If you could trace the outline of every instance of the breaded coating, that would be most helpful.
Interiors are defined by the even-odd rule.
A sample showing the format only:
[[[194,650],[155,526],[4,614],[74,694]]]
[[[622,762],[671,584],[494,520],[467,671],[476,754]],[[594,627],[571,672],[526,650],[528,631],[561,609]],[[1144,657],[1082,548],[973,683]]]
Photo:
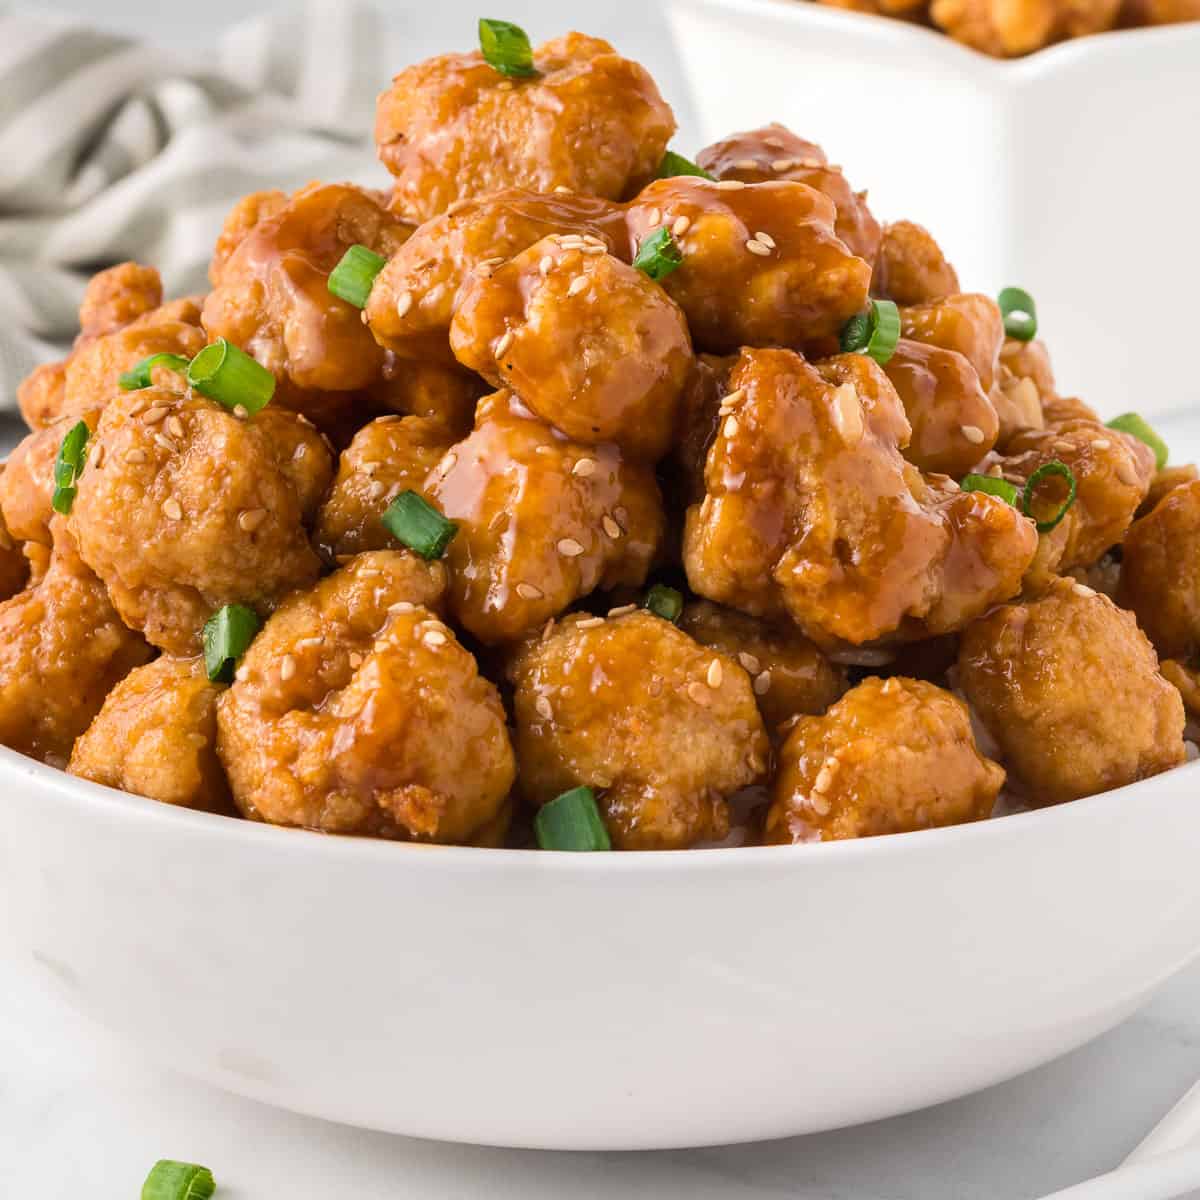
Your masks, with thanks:
[[[828,197],[802,183],[788,182],[742,184],[734,179],[716,183],[692,176],[680,176],[651,183],[627,209],[629,233],[637,246],[660,228],[670,228],[683,263],[662,280],[662,286],[685,312],[696,348],[715,353],[730,353],[745,345],[800,345],[809,340],[837,335],[847,320],[866,306],[871,270],[869,264],[850,253],[834,232],[837,211]]]
[[[480,52],[437,56],[404,70],[379,97],[375,133],[380,160],[396,178],[392,207],[419,222],[440,214],[456,202],[514,186],[549,193],[559,188],[619,201],[653,177],[675,127],[674,116],[645,68],[617,54],[606,41],[571,32],[534,50],[535,77],[513,79],[488,66]]]
[[[2,515],[2,503],[4,488],[4,477],[7,473],[5,464],[0,464],[0,600],[6,600],[25,586],[29,576],[29,563]]]
[[[1161,662],[1160,670],[1164,678],[1179,691],[1187,714],[1194,720],[1200,720],[1200,668],[1188,665],[1172,659],[1166,659]]]
[[[1017,377],[1002,361],[999,366],[989,397],[998,421],[998,433],[995,446],[1003,452],[1015,436],[1027,430],[1042,430],[1045,426],[1045,418],[1039,389],[1030,377]]]
[[[425,362],[455,363],[448,344],[448,333],[460,290],[472,270],[489,270],[549,235],[574,235],[595,239],[624,262],[632,258],[622,207],[594,197],[572,194],[543,195],[523,189],[510,189],[466,202],[419,227],[376,278],[365,312],[373,336],[400,357]]]
[[[385,358],[383,378],[368,391],[372,406],[390,413],[427,418],[438,421],[457,438],[465,436],[473,426],[475,408],[479,399],[489,390],[479,377],[455,366],[401,359],[387,351]]]
[[[500,392],[480,402],[475,431],[448,454],[426,482],[425,493],[459,528],[445,555],[450,568],[450,606],[457,620],[484,643],[514,641],[597,588],[642,585],[665,531],[661,499],[651,467],[624,459],[615,444],[587,445],[567,439],[522,408],[509,393]]]
[[[1016,378],[1031,379],[1041,396],[1053,396],[1057,390],[1053,371],[1047,347],[1043,341],[1037,338],[1027,341],[1006,337],[1000,351],[1000,361]]]
[[[728,380],[737,358],[700,355],[694,362],[680,401],[679,431],[667,465],[666,496],[673,509],[700,502],[705,496],[704,472],[707,456],[723,416],[720,410],[724,395],[731,390]]]
[[[995,57],[1013,57],[1030,53],[1054,42],[1107,30],[1115,26],[1122,0],[931,0],[929,12],[933,22],[956,40]]]
[[[684,539],[684,561],[690,585],[697,593],[755,616],[792,618],[818,644],[839,639],[858,644],[886,637],[927,636],[956,630],[996,602],[1015,594],[1037,546],[1033,524],[1004,501],[981,492],[960,492],[953,482],[938,476],[924,477],[900,455],[911,431],[899,398],[881,368],[865,355],[848,354],[813,365],[789,350],[743,350],[729,381],[733,391],[724,398],[722,425],[707,457],[705,499],[688,510]]]
[[[703,600],[686,604],[678,626],[697,642],[732,657],[750,674],[756,701],[768,732],[774,736],[780,725],[798,715],[820,715],[847,690],[846,671],[833,663],[791,624],[765,622]]]
[[[233,254],[245,238],[259,222],[275,216],[288,204],[288,194],[275,188],[252,193],[241,198],[225,218],[215,246],[208,273],[210,282],[214,288],[222,283],[225,269]]]
[[[83,338],[99,337],[115,331],[159,307],[163,301],[161,278],[156,268],[127,261],[97,273],[88,282],[79,311],[80,333]]]
[[[961,353],[974,368],[985,394],[992,388],[1004,339],[1003,319],[997,303],[990,297],[975,293],[956,293],[936,301],[900,308],[902,338]]]
[[[313,542],[331,559],[400,545],[379,520],[395,496],[406,490],[422,491],[426,477],[454,443],[454,436],[438,421],[417,417],[384,416],[364,426],[340,456],[336,477],[328,496],[318,513]]]
[[[866,192],[853,191],[839,166],[831,165],[821,147],[798,136],[781,124],[773,123],[755,130],[734,134],[701,150],[697,156],[696,163],[718,179],[735,179],[748,183],[787,180],[803,183],[826,195],[835,204],[837,212],[835,227],[838,238],[856,255],[871,264],[876,261],[883,232],[866,204]]]
[[[384,256],[394,253],[408,236],[409,228],[387,211],[375,194],[354,186],[312,184],[293,195],[284,207],[251,227],[220,268],[220,281],[203,305],[203,325],[212,339],[223,336],[253,356],[280,380],[283,401],[306,412],[304,392],[346,392],[368,387],[382,376],[383,353],[364,326],[359,309],[328,292],[328,276],[350,246],[359,243]]]
[[[957,479],[966,474],[993,446],[999,433],[999,422],[995,408],[980,384],[979,376],[968,359],[956,351],[901,338],[884,369],[902,402],[912,429],[912,438],[904,452],[906,459],[923,471],[944,473]]]
[[[16,396],[19,410],[28,427],[33,430],[41,429],[58,418],[64,410],[64,403],[67,360],[39,364],[18,386]]]
[[[527,799],[541,806],[575,786],[593,787],[615,849],[678,849],[726,836],[730,824],[726,796],[757,781],[766,770],[769,746],[747,673],[732,657],[699,645],[670,623],[641,610],[606,619],[574,614],[521,648],[510,665],[521,788]]]
[[[196,394],[154,388],[120,394],[107,405],[92,440],[69,522],[85,561],[103,580],[124,621],[161,649],[183,657],[198,652],[202,625],[217,610],[228,603],[244,603],[265,614],[287,591],[314,581],[321,565],[305,533],[332,475],[332,458],[322,438],[302,418],[271,406],[247,420]]]
[[[203,658],[179,659],[164,656],[132,671],[111,691],[93,722],[75,743],[67,770],[79,777],[173,805],[212,812],[233,813],[230,791],[216,752],[216,702],[224,687],[207,679]]]
[[[493,272],[477,273],[462,289],[449,340],[457,359],[497,387],[508,387],[537,415],[579,442],[615,442],[632,457],[653,461],[663,456],[673,440],[679,401],[693,362],[688,326],[678,306],[645,274],[579,239],[552,237],[541,240]]]
[[[766,821],[765,840],[779,844],[830,841],[912,831],[981,820],[990,815],[1005,778],[1004,769],[978,752],[966,707],[956,696],[926,681],[895,676],[884,681],[872,676],[850,691],[824,715],[799,719],[779,751],[779,768]]]
[[[146,662],[152,652],[143,639],[123,625],[102,584],[83,563],[62,518],[55,519],[54,548],[44,573],[24,590],[0,604],[0,744],[55,766],[65,766],[76,738],[84,732],[101,707],[107,694],[130,670]]]
[[[1200,479],[1170,490],[1151,512],[1134,523],[1124,539],[1117,603],[1135,612],[1138,622],[1163,658],[1190,659],[1200,651]]]
[[[911,306],[929,303],[960,292],[960,286],[957,274],[930,233],[923,226],[910,221],[899,221],[884,226],[871,286],[872,295],[893,300],[898,305]]]
[[[39,543],[49,547],[52,543],[50,527],[55,514],[52,505],[55,488],[54,467],[61,444],[67,433],[82,419],[91,431],[95,429],[100,416],[99,411],[91,411],[79,417],[67,417],[48,427],[29,434],[11,452],[0,480],[0,510],[8,530],[17,541]]]
[[[1120,25],[1127,26],[1158,25],[1200,20],[1200,0],[1124,0],[1120,14]]]
[[[1162,678],[1154,650],[1131,614],[1082,584],[1060,578],[1036,601],[1002,606],[968,628],[961,641],[958,676],[967,698],[1000,747],[1012,775],[1022,783],[1031,804],[1044,805],[1075,799],[1119,787],[1178,765],[1184,760],[1184,712],[1178,691]]]
[[[1184,465],[1169,465],[1157,471],[1151,483],[1150,488],[1137,513],[1138,518],[1144,516],[1154,509],[1163,498],[1176,488],[1192,482],[1200,476],[1195,464]]]
[[[361,555],[309,590],[293,594],[268,621],[243,658],[233,684],[218,702],[218,750],[240,811],[253,819],[329,832],[409,840],[464,843],[482,835],[494,840],[493,825],[502,814],[516,772],[503,709],[495,687],[479,675],[473,658],[438,617],[446,575],[441,563],[427,564],[406,552],[382,551]]]

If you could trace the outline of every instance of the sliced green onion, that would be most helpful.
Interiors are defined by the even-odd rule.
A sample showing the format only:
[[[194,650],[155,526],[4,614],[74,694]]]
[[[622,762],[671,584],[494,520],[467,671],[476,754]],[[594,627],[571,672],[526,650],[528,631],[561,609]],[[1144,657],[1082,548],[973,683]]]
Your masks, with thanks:
[[[219,338],[216,342],[204,348],[193,358],[187,371],[187,382],[200,393],[230,409],[242,409],[249,414],[257,413],[269,403],[274,393],[276,382],[274,375],[249,355],[223,338]]]
[[[1001,498],[1014,507],[1019,507],[1020,491],[1015,485],[1005,479],[987,475],[971,473],[965,476],[962,480],[960,486],[962,491],[971,492],[976,491],[986,493]]]
[[[202,638],[206,670],[210,680],[217,682],[231,682],[236,664],[248,648],[262,625],[254,610],[244,605],[235,603],[222,607],[203,626]]]
[[[159,1160],[149,1173],[141,1191],[141,1200],[207,1200],[214,1195],[216,1187],[213,1175],[209,1169],[202,1166],[168,1160]]]
[[[1152,427],[1138,413],[1130,412],[1118,416],[1107,422],[1107,427],[1133,436],[1147,445],[1154,451],[1157,469],[1162,470],[1168,462],[1169,452],[1167,445]]]
[[[571,851],[609,851],[612,847],[592,790],[587,787],[577,787],[559,796],[542,807],[535,816],[534,825],[539,848],[546,850]]]
[[[1025,514],[1035,520],[1036,528],[1040,534],[1053,529],[1064,517],[1075,501],[1077,490],[1077,484],[1074,474],[1068,466],[1059,460],[1052,460],[1037,468],[1029,478],[1025,486],[1022,499],[1022,506]],[[1040,483],[1051,476],[1057,476],[1066,479],[1068,484],[1068,494],[1061,506],[1050,519],[1038,521],[1033,511],[1032,504],[1035,492]]]
[[[446,518],[418,493],[410,489],[399,494],[388,506],[381,518],[383,525],[399,540],[425,560],[439,559],[458,531],[458,526]]]
[[[887,364],[894,352],[901,333],[901,323],[898,309],[895,303],[889,300],[872,300],[869,309],[852,317],[843,328],[841,334],[841,350],[848,353],[865,353],[881,365]]]
[[[90,430],[84,421],[79,421],[70,429],[61,442],[54,465],[53,474],[55,487],[52,497],[52,507],[54,511],[64,515],[70,513],[77,491],[76,484],[84,466],[90,434]]]
[[[389,260],[360,244],[355,244],[348,249],[329,276],[327,286],[329,292],[360,309],[365,308],[376,277]]]
[[[672,236],[670,229],[664,226],[643,240],[632,265],[653,280],[660,281],[682,265],[683,256]]]
[[[485,61],[497,71],[507,76],[524,78],[535,76],[537,72],[533,60],[533,53],[529,37],[521,27],[506,21],[491,19],[479,19],[478,33],[481,50]]]
[[[677,622],[683,608],[683,597],[678,590],[662,584],[655,584],[647,592],[644,603],[645,608],[661,618],[673,623]]]
[[[1005,333],[1010,337],[1022,341],[1032,340],[1037,334],[1037,319],[1035,302],[1028,292],[1016,287],[1006,287],[998,294],[997,301],[1003,317]]]
[[[684,156],[667,149],[659,166],[656,177],[662,179],[683,176],[692,176],[714,181],[715,177],[706,170]]]
[[[161,364],[181,374],[186,373],[190,362],[187,358],[169,353],[160,353],[145,358],[128,371],[121,374],[119,378],[119,386],[124,390],[140,390],[152,386],[152,370]]]

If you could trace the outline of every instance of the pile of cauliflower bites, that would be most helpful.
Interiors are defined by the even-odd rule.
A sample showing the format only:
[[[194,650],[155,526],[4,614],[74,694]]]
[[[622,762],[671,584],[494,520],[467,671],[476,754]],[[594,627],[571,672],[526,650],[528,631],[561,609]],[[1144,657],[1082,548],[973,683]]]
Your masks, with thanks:
[[[155,269],[123,262],[90,281],[70,356],[35,371],[18,395],[30,432],[0,475],[0,743],[82,777],[171,804],[326,832],[436,843],[599,851],[854,838],[981,820],[1003,801],[1034,807],[1089,796],[1185,763],[1185,707],[1200,715],[1200,484],[1194,468],[1166,467],[1166,447],[1136,413],[1106,424],[1082,401],[1059,395],[1026,293],[966,294],[931,235],[910,221],[884,226],[820,147],[777,125],[731,136],[688,159],[669,148],[675,119],[646,71],[597,39],[573,33],[535,49],[514,25],[481,22],[481,51],[437,57],[400,73],[379,99],[375,140],[394,181],[390,194],[339,183],[248,195],[234,206],[214,246],[208,295],[165,301]]]

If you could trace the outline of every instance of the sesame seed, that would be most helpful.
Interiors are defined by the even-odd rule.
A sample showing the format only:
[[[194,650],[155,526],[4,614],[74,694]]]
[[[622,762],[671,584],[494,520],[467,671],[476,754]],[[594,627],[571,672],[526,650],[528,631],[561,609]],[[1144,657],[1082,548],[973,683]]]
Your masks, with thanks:
[[[296,660],[291,654],[286,654],[281,661],[279,671],[280,679],[286,682],[295,675],[297,667]]]
[[[567,290],[567,296],[572,297],[577,296],[588,288],[589,284],[589,278],[581,274],[572,281]]]
[[[964,424],[960,428],[962,434],[972,444],[978,445],[984,442],[986,436],[984,432],[980,427],[968,424]]]
[[[900,686],[895,678],[889,678],[883,682],[881,689],[882,694],[891,694],[899,690]]]
[[[1133,487],[1141,482],[1138,473],[1132,463],[1122,458],[1117,464],[1116,473],[1120,481],[1125,484]]]
[[[837,759],[828,759],[823,765],[813,785],[813,790],[817,792],[824,792],[828,790],[832,783],[837,764]]]
[[[604,619],[600,617],[589,617],[576,622],[575,627],[578,629],[590,629],[598,627],[604,624]]]
[[[438,468],[442,475],[448,474],[454,468],[458,461],[457,454],[452,451],[446,454],[441,461]]]
[[[745,158],[736,161],[731,164],[731,168],[735,170],[751,171],[759,169],[759,164],[755,159],[749,158]]]
[[[598,255],[602,255],[607,253],[607,247],[604,243],[596,244],[590,243],[583,247],[581,251],[584,254],[593,256]]]
[[[564,185],[556,185],[553,189],[555,193],[562,194],[572,194],[572,189]]]
[[[699,682],[694,681],[687,686],[686,692],[688,696],[693,702],[702,707],[706,707],[709,702],[709,697],[706,688]]]
[[[759,231],[754,234],[756,240],[760,243],[772,249],[776,247],[776,242],[770,235],[761,231]]]
[[[685,215],[680,215],[674,222],[671,228],[673,236],[677,238],[681,237],[687,232],[691,225],[691,219]]]
[[[382,480],[374,480],[367,489],[367,498],[370,500],[377,500],[381,498],[387,490],[387,486]]]
[[[545,255],[540,259],[538,267],[540,275],[547,276],[553,268],[554,264],[554,259],[549,255]]]
[[[723,681],[723,670],[721,662],[715,658],[709,663],[706,674],[706,682],[708,687],[715,690],[720,688]]]
[[[163,406],[153,406],[144,413],[145,424],[155,424],[162,420],[167,414],[168,409]]]
[[[246,681],[250,676],[249,669],[245,666],[240,666],[235,673],[235,679],[240,682]]]
[[[615,607],[608,611],[607,616],[610,618],[617,618],[637,611],[637,604],[627,604]]]
[[[1075,594],[1081,597],[1086,598],[1094,597],[1097,593],[1091,588],[1081,583],[1077,582],[1073,586],[1073,590]]]
[[[660,224],[661,220],[661,212],[659,208],[655,207],[647,213],[647,221],[652,226],[656,226]]]
[[[753,690],[755,694],[761,696],[766,694],[769,690],[771,686],[771,673],[769,669],[756,676],[753,683]]]
[[[481,261],[477,266],[488,269],[493,269],[503,264],[505,260],[503,257],[491,257]]]
[[[535,709],[539,716],[545,720],[549,720],[553,719],[553,708],[548,698],[544,696],[538,696],[535,701]]]
[[[745,182],[737,180],[723,180],[716,183],[715,186],[718,190],[739,190],[744,188],[748,185]]]
[[[745,388],[739,388],[728,393],[722,400],[721,404],[723,408],[731,408],[740,403],[745,397]]]
[[[500,338],[496,344],[494,350],[494,356],[498,359],[503,356],[510,347],[514,338],[513,330],[507,330]]]
[[[585,233],[579,235],[585,243],[607,249],[607,244],[604,240],[593,234]]]
[[[586,457],[578,459],[572,468],[572,474],[581,477],[588,477],[592,475],[596,468],[596,460]]]
[[[791,169],[796,163],[796,159],[784,157],[772,161],[771,166],[772,170],[778,173],[782,173]]]
[[[156,433],[153,440],[158,445],[170,453],[176,452],[178,448],[175,443],[168,438],[161,434]]]
[[[185,435],[183,424],[177,416],[171,415],[166,422],[166,426],[169,433],[174,437],[182,439]]]
[[[724,436],[728,439],[733,438],[738,433],[739,427],[739,423],[736,417],[729,415],[725,421],[723,428]]]
[[[415,606],[412,602],[404,601],[398,601],[389,606],[388,612],[399,614],[404,614],[409,613],[415,610]]]
[[[305,649],[317,647],[323,644],[324,639],[320,636],[310,636],[297,641],[295,645],[297,649]]]
[[[760,660],[755,656],[747,652],[743,651],[738,653],[737,657],[739,662],[748,673],[757,674],[761,668]]]
[[[534,600],[542,598],[544,594],[541,589],[535,585],[525,582],[521,582],[516,585],[516,592],[521,598],[529,600]]]
[[[90,460],[92,467],[97,469],[102,466],[106,453],[106,448],[104,443],[99,443],[92,454]]]
[[[352,652],[349,656],[349,664],[351,668],[356,669],[361,666],[364,660],[362,654],[357,652]]]
[[[1091,446],[1095,449],[1101,451],[1109,449],[1112,443],[1109,439],[1099,438],[1091,441]]]
[[[1003,470],[1001,464],[997,463],[993,463],[988,469],[987,473],[989,476],[998,478],[1003,476]]]
[[[583,554],[584,548],[577,540],[568,537],[559,540],[557,544],[557,550],[559,554],[565,557],[572,558]]]
[[[833,422],[846,445],[856,445],[862,438],[864,431],[863,415],[860,402],[856,391],[852,384],[846,383],[838,387],[833,394],[832,405]]]
[[[616,521],[610,515],[605,514],[602,519],[602,526],[605,533],[609,538],[615,540],[621,537],[623,531]]]
[[[293,461],[301,461],[307,454],[308,448],[306,443],[300,443],[292,455]]]
[[[144,451],[140,449],[134,448],[127,451],[123,456],[125,462],[133,464],[145,463],[147,457]]]
[[[750,252],[758,256],[769,256],[770,252],[770,248],[754,239],[750,239],[745,244],[745,248]]]
[[[831,809],[831,806],[828,800],[818,793],[815,793],[808,797],[809,806],[819,815],[828,815]]]
[[[431,647],[437,647],[445,644],[448,641],[446,635],[439,630],[431,629],[424,633],[422,640],[425,645]]]
[[[267,516],[267,510],[263,508],[242,511],[238,518],[238,525],[244,532],[252,532],[260,526]]]
[[[1053,444],[1055,450],[1061,453],[1068,453],[1076,449],[1075,444],[1070,441],[1063,439],[1056,439]]]
[[[513,82],[510,80],[503,80],[496,84],[496,90],[503,91],[509,91],[513,90],[514,86]]]
[[[405,291],[398,297],[395,307],[396,314],[398,318],[403,319],[411,309],[414,301],[414,297],[410,291]]]
[[[172,520],[180,520],[183,514],[179,502],[173,498],[169,498],[163,502],[161,508],[165,516]]]

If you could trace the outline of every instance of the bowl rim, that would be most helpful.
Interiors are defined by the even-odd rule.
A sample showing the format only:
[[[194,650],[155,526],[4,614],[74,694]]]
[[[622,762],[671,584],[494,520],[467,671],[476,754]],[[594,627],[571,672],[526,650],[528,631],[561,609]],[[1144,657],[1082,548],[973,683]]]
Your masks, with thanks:
[[[0,786],[18,784],[49,791],[75,809],[103,810],[115,822],[148,825],[158,832],[170,825],[215,837],[251,844],[258,840],[267,848],[308,857],[340,859],[347,862],[375,861],[475,871],[490,864],[510,872],[518,862],[535,871],[598,871],[605,873],[646,870],[743,872],[750,863],[762,868],[784,865],[794,869],[843,860],[871,859],[899,854],[940,853],[963,842],[1037,836],[1052,839],[1059,827],[1089,818],[1102,822],[1114,809],[1151,800],[1195,804],[1200,815],[1200,804],[1178,780],[1179,772],[1200,783],[1200,758],[1119,788],[1063,804],[957,825],[865,838],[798,845],[725,847],[686,851],[670,850],[591,854],[524,849],[437,845],[324,833],[183,808],[85,780],[0,745]]]
[[[955,70],[991,76],[995,81],[1020,85],[1030,78],[1087,61],[1105,61],[1145,53],[1148,48],[1169,42],[1173,48],[1182,39],[1200,44],[1200,20],[1167,25],[1105,30],[1053,44],[1023,56],[1010,59],[996,58],[954,40],[944,32],[886,15],[836,8],[806,0],[668,0],[669,7],[681,15],[697,7],[738,14],[754,20],[770,20],[803,28],[817,28],[909,53],[922,53]]]

